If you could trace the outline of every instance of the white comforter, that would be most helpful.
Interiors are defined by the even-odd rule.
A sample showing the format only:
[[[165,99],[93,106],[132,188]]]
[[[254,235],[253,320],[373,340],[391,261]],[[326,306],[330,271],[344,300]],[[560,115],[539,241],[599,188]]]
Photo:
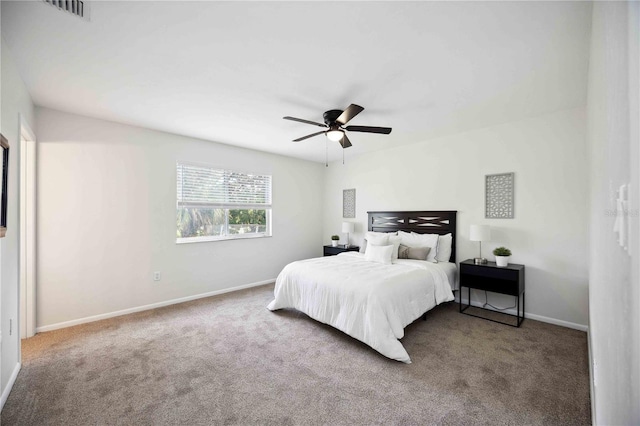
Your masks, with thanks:
[[[399,341],[404,335],[404,327],[438,304],[455,299],[447,275],[437,264],[422,261],[400,260],[393,264],[387,265],[365,261],[363,254],[348,252],[339,255],[298,261],[287,265],[278,276],[275,287],[275,299],[267,306],[271,311],[286,308],[295,308],[316,320],[330,325],[365,343],[387,357],[407,363],[411,362],[408,354]]]

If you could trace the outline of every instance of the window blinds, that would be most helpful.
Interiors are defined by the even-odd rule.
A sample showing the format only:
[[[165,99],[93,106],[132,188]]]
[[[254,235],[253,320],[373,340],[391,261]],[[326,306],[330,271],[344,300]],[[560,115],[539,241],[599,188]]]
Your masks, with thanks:
[[[193,164],[177,163],[177,207],[221,208],[234,209],[271,209],[271,195],[272,177],[268,175],[261,175],[217,169]]]

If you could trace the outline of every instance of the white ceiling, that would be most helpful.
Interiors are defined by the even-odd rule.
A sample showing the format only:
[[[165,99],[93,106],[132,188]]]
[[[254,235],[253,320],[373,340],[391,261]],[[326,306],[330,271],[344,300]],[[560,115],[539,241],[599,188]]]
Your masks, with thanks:
[[[353,102],[366,109],[348,124],[394,127],[390,136],[350,133],[353,146],[344,153],[348,156],[423,140],[586,104],[591,3],[579,2],[90,2],[90,21],[81,20],[42,2],[2,2],[2,32],[28,89],[37,105],[214,141],[323,162],[326,138],[322,135],[296,144],[290,140],[320,130],[313,126],[282,120],[287,115],[322,122],[322,113],[329,109],[343,109]],[[341,147],[335,142],[329,145],[330,160],[342,157]]]

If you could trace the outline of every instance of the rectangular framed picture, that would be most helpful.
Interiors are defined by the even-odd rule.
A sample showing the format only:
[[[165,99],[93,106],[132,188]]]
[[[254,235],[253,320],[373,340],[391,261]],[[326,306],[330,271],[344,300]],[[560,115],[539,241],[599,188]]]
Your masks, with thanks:
[[[485,176],[485,218],[490,219],[510,219],[514,218],[514,172],[509,173],[504,173],[488,175]]]
[[[344,189],[343,192],[343,218],[355,218],[355,211],[356,193],[356,189]]]
[[[6,138],[0,134],[0,146],[2,150],[2,173],[1,194],[0,217],[0,238],[5,237],[7,228],[7,214],[8,192],[8,177],[9,155],[9,144]]]

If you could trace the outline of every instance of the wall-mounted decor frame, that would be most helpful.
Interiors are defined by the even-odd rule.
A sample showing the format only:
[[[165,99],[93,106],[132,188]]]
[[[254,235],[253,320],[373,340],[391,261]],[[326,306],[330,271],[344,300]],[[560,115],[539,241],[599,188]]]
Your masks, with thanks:
[[[343,192],[343,218],[355,218],[355,211],[356,193],[356,189],[344,189]]]
[[[7,212],[8,190],[8,177],[9,155],[9,144],[6,138],[0,134],[0,146],[2,150],[2,173],[1,194],[0,217],[0,238],[5,237],[7,226]]]
[[[485,176],[485,218],[490,219],[510,219],[514,218],[514,172],[509,173],[504,173],[488,175]]]

